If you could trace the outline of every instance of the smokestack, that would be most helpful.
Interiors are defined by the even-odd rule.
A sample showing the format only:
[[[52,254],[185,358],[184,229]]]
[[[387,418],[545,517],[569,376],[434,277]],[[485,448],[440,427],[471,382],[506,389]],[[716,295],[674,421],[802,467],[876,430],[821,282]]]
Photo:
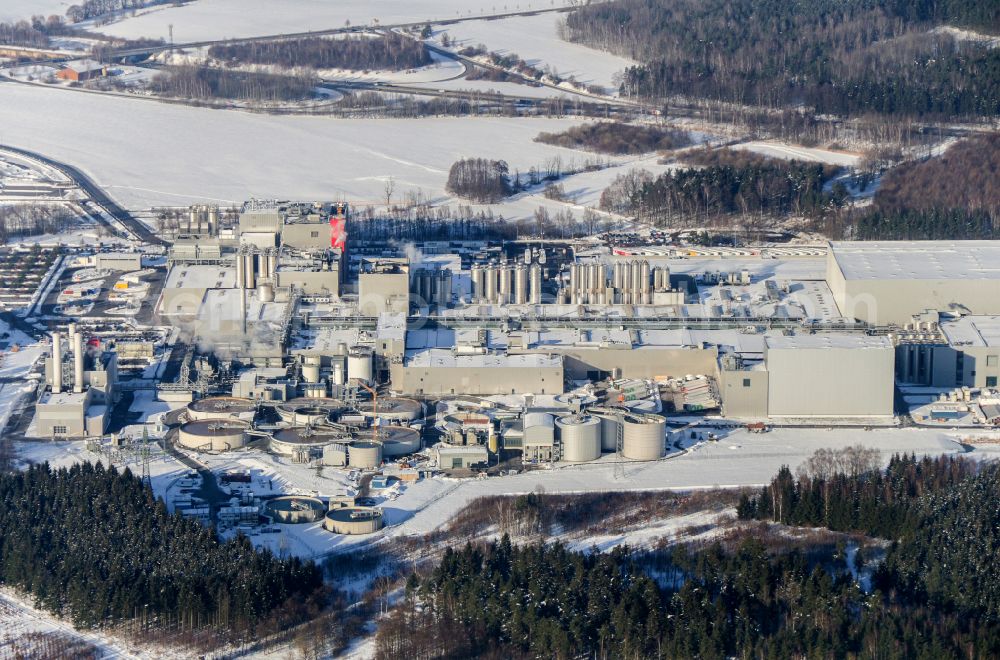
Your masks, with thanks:
[[[82,393],[84,390],[84,366],[83,347],[82,334],[77,331],[74,335],[74,343],[73,347],[74,353],[74,393]]]
[[[52,357],[53,361],[52,384],[52,393],[61,393],[62,377],[62,365],[61,342],[61,336],[57,331],[52,334]]]
[[[77,327],[76,323],[69,323],[68,326],[68,337],[67,335],[68,345],[71,347],[75,345],[75,340],[74,338],[77,332]]]

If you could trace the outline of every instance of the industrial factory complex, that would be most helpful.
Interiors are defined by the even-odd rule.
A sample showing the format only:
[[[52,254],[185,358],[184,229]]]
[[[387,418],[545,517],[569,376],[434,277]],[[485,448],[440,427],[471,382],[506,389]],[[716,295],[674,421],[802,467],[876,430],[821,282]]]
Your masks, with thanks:
[[[906,421],[987,427],[1000,422],[1000,242],[835,243],[744,248],[617,247],[612,236],[576,242],[528,241],[501,243],[351,241],[350,209],[345,203],[297,203],[254,200],[232,215],[213,207],[191,207],[177,235],[154,259],[145,252],[83,255],[63,270],[62,307],[97,304],[48,327],[51,342],[26,438],[84,441],[110,455],[138,445],[137,427],[114,411],[140,396],[166,411],[140,419],[143,445],[152,439],[193,467],[170,504],[178,511],[221,526],[308,525],[336,535],[373,533],[387,524],[382,505],[408,485],[435,475],[463,478],[598,462],[627,463],[659,461],[683,449],[682,430],[701,423],[763,431],[780,426],[894,427]],[[280,487],[252,470],[220,473],[225,499],[196,495],[206,470],[229,456],[267,456],[276,465],[296,465],[338,476],[329,489]],[[119,296],[132,322],[109,325],[105,298],[85,299],[103,285]]]

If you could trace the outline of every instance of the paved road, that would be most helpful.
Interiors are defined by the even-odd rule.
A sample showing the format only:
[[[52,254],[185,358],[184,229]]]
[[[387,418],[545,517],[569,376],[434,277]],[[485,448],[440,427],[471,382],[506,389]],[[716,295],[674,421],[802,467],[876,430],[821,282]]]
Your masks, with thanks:
[[[96,183],[80,170],[70,165],[52,159],[38,153],[11,146],[0,145],[0,150],[9,152],[19,156],[35,160],[55,169],[71,179],[89,196],[91,202],[99,207],[126,228],[133,238],[149,244],[168,245],[168,242],[162,239],[154,233],[143,223],[137,219],[128,211],[120,206],[103,191]]]

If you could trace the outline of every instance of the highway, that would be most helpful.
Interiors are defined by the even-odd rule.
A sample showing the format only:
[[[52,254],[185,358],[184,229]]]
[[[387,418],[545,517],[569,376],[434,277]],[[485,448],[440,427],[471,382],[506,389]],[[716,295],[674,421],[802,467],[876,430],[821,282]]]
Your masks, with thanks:
[[[170,244],[158,236],[143,223],[109,197],[96,183],[80,170],[70,165],[56,161],[46,156],[16,147],[0,145],[0,150],[9,152],[25,158],[31,159],[57,170],[75,182],[88,196],[91,202],[124,227],[133,238],[148,244],[165,245]]]

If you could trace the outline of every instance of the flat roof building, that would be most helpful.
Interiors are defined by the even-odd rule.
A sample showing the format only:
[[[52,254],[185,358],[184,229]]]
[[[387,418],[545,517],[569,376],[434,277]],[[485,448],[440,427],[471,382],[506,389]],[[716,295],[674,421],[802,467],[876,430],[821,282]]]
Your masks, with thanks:
[[[878,241],[874,242],[831,242],[827,258],[827,281],[842,315],[879,325],[908,323],[913,316],[927,310],[960,313],[985,314],[1000,314],[1000,241]]]

